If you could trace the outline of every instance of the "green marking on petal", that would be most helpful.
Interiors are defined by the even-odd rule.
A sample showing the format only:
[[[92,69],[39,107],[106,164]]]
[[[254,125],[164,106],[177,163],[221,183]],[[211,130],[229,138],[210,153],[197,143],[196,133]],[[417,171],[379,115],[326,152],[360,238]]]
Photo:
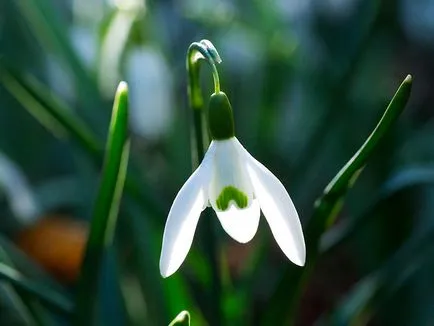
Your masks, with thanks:
[[[222,191],[218,197],[216,201],[216,205],[219,210],[225,211],[229,206],[230,200],[234,200],[237,206],[241,209],[247,207],[248,202],[248,198],[247,195],[238,189],[232,186],[226,186]]]

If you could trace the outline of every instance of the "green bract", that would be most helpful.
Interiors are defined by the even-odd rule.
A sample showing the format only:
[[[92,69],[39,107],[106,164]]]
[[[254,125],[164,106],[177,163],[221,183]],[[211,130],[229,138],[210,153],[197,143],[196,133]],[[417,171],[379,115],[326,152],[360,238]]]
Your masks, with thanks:
[[[209,128],[212,139],[217,140],[223,140],[231,138],[235,135],[233,118],[232,109],[228,99],[224,92],[219,92],[211,95],[210,102],[209,101],[208,120]]]

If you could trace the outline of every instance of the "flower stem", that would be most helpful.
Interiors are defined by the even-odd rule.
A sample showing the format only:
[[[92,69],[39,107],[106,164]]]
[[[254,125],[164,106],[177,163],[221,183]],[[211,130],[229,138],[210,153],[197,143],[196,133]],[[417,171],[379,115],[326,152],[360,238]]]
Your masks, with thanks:
[[[187,54],[188,90],[189,104],[193,111],[193,118],[194,132],[192,136],[192,162],[193,170],[196,169],[204,157],[206,149],[209,143],[208,130],[205,122],[204,107],[204,103],[200,86],[200,62],[205,61],[211,66],[214,84],[214,89],[215,93],[220,92],[220,86],[219,77],[216,64],[221,62],[220,56],[212,43],[206,40],[192,43],[189,48]],[[211,218],[209,211],[206,209],[203,221],[205,232],[204,243],[208,260],[211,266],[212,280],[212,284],[210,296],[210,305],[212,309],[210,312],[210,325],[221,325],[221,292],[221,281],[219,263],[219,256],[214,224],[215,219]]]
[[[216,67],[216,63],[220,63],[221,59],[212,43],[206,40],[201,40],[203,41],[193,43],[189,46],[187,54],[188,88],[188,92],[189,104],[193,111],[194,131],[192,139],[192,148],[196,148],[192,152],[192,159],[193,169],[195,169],[200,163],[203,158],[209,142],[207,129],[206,127],[204,113],[204,102],[200,86],[200,62],[204,60],[209,64],[212,69],[212,72],[214,84],[214,90],[216,93],[220,92],[220,85],[218,72]]]
[[[203,100],[201,92],[199,76],[200,68],[199,64],[200,60],[204,60],[211,66],[214,84],[214,89],[215,93],[220,92],[220,84],[219,77],[216,65],[217,64],[221,63],[221,59],[217,51],[210,41],[206,40],[201,40],[203,41],[193,43],[189,46],[187,54],[187,69],[189,76],[188,95],[189,93],[190,106],[194,109],[202,110],[203,104]]]

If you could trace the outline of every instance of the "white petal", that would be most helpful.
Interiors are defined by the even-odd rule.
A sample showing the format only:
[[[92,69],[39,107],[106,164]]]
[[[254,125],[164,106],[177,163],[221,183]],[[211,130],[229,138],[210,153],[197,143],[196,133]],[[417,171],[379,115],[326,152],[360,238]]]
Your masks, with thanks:
[[[254,236],[258,228],[260,215],[260,211],[259,204],[257,200],[253,200],[250,206],[246,207],[248,208],[240,209],[233,204],[225,211],[216,211],[219,220],[224,230],[235,240],[241,243],[246,243],[250,241]]]
[[[206,207],[208,200],[207,190],[212,170],[212,157],[214,154],[214,146],[211,144],[202,163],[186,182],[178,193],[172,205],[166,222],[160,259],[160,272],[163,277],[167,277],[174,273],[180,266],[184,260],[191,246],[198,221],[202,210]]]
[[[282,183],[265,167],[255,159],[239,144],[240,148],[245,155],[248,172],[254,189],[254,193],[259,202],[262,211],[270,227],[274,237],[280,247],[286,256],[294,263],[300,266],[304,266],[306,253],[304,238],[298,214],[294,205]]]
[[[244,155],[239,152],[238,145],[239,143],[234,136],[230,139],[221,141],[214,141],[215,145],[215,150],[213,170],[209,191],[209,197],[211,205],[215,211],[220,211],[216,202],[224,189],[231,186],[246,196],[247,200],[247,205],[250,205],[253,199],[253,188],[250,181],[245,164],[243,164],[244,159]]]

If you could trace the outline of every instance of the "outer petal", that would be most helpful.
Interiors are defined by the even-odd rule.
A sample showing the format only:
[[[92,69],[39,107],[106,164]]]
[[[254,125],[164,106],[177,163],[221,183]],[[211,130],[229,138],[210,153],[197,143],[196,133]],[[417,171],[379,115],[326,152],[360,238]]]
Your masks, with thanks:
[[[239,143],[241,150],[245,153],[247,169],[250,176],[256,198],[259,200],[259,204],[270,227],[274,237],[280,247],[286,256],[294,263],[300,266],[305,264],[306,249],[302,230],[298,214],[286,190],[280,181],[268,169],[255,159]]]
[[[214,147],[212,143],[202,163],[186,182],[178,193],[171,207],[166,223],[163,238],[162,249],[160,259],[160,272],[163,277],[167,277],[174,273],[180,266],[184,260],[191,246],[201,211],[206,207],[208,200],[207,190],[212,170],[212,157],[214,154]]]
[[[250,241],[254,236],[258,228],[260,215],[260,211],[259,204],[257,200],[253,200],[251,204],[247,208],[241,209],[232,204],[226,211],[216,211],[219,220],[224,230],[235,240],[241,243],[246,243]]]

